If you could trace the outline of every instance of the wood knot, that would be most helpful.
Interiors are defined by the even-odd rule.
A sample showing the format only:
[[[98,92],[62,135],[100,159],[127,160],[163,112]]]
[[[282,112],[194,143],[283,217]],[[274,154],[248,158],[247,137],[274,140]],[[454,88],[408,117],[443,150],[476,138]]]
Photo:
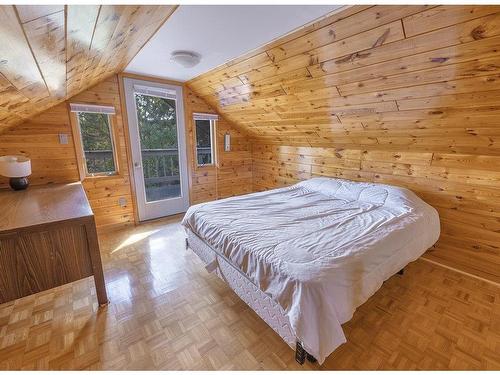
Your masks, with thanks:
[[[477,40],[485,38],[485,36],[484,34],[486,31],[484,27],[485,26],[479,25],[471,31],[471,37],[475,40]]]
[[[443,57],[438,57],[436,58],[431,58],[430,61],[434,63],[441,63],[445,62],[449,60],[449,58]]]
[[[478,68],[479,71],[494,71],[498,69],[498,66],[494,64],[488,64],[483,67]]]
[[[373,48],[377,47],[383,44],[389,35],[390,31],[390,28],[387,28],[384,33],[378,38],[372,46],[372,48]]]

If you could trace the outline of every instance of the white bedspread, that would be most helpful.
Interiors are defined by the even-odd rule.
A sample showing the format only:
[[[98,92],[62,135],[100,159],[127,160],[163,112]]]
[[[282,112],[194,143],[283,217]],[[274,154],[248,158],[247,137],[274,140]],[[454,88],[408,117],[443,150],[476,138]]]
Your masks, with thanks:
[[[435,209],[424,202],[409,190],[388,185],[361,183],[338,179],[316,178],[288,187],[200,204],[190,207],[182,223],[230,261],[264,292],[282,306],[297,337],[308,352],[315,356],[320,363],[336,348],[346,341],[341,325],[351,319],[355,310],[380,288],[382,282],[393,275],[411,261],[415,260],[437,241],[440,233],[439,217]]]

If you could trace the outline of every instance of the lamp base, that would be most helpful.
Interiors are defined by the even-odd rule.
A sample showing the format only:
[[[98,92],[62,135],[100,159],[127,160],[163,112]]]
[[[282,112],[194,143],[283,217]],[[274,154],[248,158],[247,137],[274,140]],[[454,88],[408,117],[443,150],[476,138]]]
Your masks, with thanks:
[[[21,177],[17,178],[12,177],[14,178],[10,178],[9,183],[10,187],[14,190],[24,190],[29,186],[29,182],[27,177]]]

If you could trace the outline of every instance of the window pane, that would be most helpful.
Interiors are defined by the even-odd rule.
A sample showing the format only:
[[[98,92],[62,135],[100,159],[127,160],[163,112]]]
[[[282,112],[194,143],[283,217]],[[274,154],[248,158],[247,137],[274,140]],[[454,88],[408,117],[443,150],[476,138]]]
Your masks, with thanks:
[[[196,128],[196,143],[197,159],[198,165],[212,164],[212,155],[211,124],[211,120],[195,120]]]
[[[142,94],[135,93],[137,114],[145,188],[146,201],[150,202],[177,197],[181,196],[178,141],[177,136],[177,128],[176,105],[175,100]]]
[[[110,173],[114,173],[116,170],[113,153],[113,147],[109,124],[109,119],[108,115],[104,114],[80,112],[78,116],[83,146],[86,162],[86,166],[88,174]]]

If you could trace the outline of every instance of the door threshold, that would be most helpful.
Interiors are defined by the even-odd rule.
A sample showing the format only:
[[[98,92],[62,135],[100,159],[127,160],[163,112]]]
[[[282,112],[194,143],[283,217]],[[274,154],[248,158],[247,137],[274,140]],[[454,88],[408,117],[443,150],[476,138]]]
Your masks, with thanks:
[[[166,221],[180,221],[183,217],[185,214],[185,212],[181,212],[176,214],[164,216],[162,217],[144,220],[137,223],[137,225],[148,224],[154,224],[155,222]]]

